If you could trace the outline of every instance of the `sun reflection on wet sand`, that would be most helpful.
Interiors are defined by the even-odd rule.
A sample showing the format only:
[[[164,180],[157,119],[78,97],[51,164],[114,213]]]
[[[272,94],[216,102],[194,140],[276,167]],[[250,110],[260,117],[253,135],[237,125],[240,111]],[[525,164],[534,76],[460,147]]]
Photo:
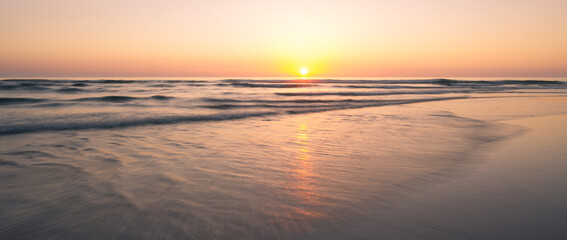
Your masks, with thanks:
[[[324,215],[312,208],[320,205],[319,195],[316,193],[313,181],[314,174],[313,171],[313,165],[309,141],[310,140],[309,131],[307,124],[303,123],[298,125],[296,134],[297,140],[297,156],[294,160],[293,167],[294,165],[293,174],[296,184],[294,194],[301,200],[301,207],[296,208],[295,212],[304,216],[311,217],[321,217]]]

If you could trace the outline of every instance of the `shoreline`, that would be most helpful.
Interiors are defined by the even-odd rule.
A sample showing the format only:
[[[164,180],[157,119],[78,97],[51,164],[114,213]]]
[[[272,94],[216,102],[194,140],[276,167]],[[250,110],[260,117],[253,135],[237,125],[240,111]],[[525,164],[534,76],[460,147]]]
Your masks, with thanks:
[[[465,175],[454,178],[447,182],[434,184],[421,191],[410,194],[399,203],[383,212],[380,230],[368,236],[390,239],[402,237],[406,239],[561,239],[567,235],[567,229],[561,226],[567,219],[567,193],[563,191],[563,183],[567,182],[567,161],[562,160],[567,154],[567,130],[557,128],[562,123],[567,121],[567,114],[554,114],[545,116],[529,117],[503,121],[507,124],[512,124],[530,129],[523,134],[500,141],[496,147],[480,154],[485,160]]]
[[[547,191],[524,194],[539,189],[542,182],[521,183],[525,178],[507,180],[517,172],[528,176],[535,169],[567,169],[561,162],[537,165],[517,164],[511,154],[520,152],[519,156],[530,156],[519,150],[530,150],[525,144],[499,155],[500,150],[518,139],[535,139],[530,131],[516,131],[526,127],[515,127],[517,120],[500,121],[501,116],[513,117],[561,112],[567,98],[465,99],[339,110],[309,114],[293,114],[249,120],[223,121],[194,125],[178,124],[104,131],[82,131],[18,135],[11,146],[4,146],[6,159],[4,171],[14,177],[3,182],[6,196],[15,196],[18,201],[6,201],[6,209],[13,209],[4,220],[16,221],[5,231],[14,236],[62,236],[69,233],[78,236],[153,238],[162,236],[155,228],[166,229],[170,236],[208,236],[212,238],[347,239],[498,239],[516,235],[538,238],[522,232],[532,226],[542,229],[551,220],[532,217],[534,212],[522,211],[540,203],[553,207],[541,210],[546,213],[564,209],[567,204],[555,200],[566,174],[556,174],[557,185],[548,185]],[[47,192],[49,202],[59,202],[74,199],[69,205],[46,205],[35,192]],[[562,116],[551,128],[561,129],[567,115]],[[100,223],[94,223],[88,215],[108,219]],[[35,222],[44,220],[44,229],[33,228]],[[556,226],[564,222],[561,215],[554,215]],[[530,177],[551,176],[542,171]],[[218,209],[233,212],[231,219]],[[20,211],[38,209],[20,217]],[[111,196],[108,202],[100,202],[103,196]],[[174,209],[177,215],[162,215]],[[67,191],[71,189],[93,189],[88,191]],[[122,214],[118,217],[111,217],[116,210]],[[166,221],[180,221],[180,225],[170,224]],[[555,152],[559,159],[567,153]],[[50,224],[64,226],[59,231]],[[536,156],[555,156],[536,152]],[[531,219],[539,219],[531,224],[524,222]],[[77,230],[76,225],[91,227]],[[61,183],[66,187],[50,187]],[[134,210],[124,206],[139,206]],[[567,143],[566,139],[555,142]]]
[[[488,99],[484,101],[494,101],[496,107],[501,107],[507,111],[486,115],[473,108],[484,104],[476,99],[462,99],[449,101],[411,104],[405,106],[451,113],[457,116],[512,128],[511,134],[482,144],[472,149],[471,155],[465,157],[469,162],[448,172],[444,171],[437,176],[428,176],[426,182],[408,188],[395,197],[395,201],[380,206],[373,211],[374,217],[334,233],[317,232],[309,237],[317,239],[474,239],[563,239],[567,234],[567,230],[562,227],[562,223],[567,221],[567,192],[562,193],[563,183],[567,182],[567,161],[561,161],[567,154],[567,130],[561,124],[567,121],[567,112],[559,108],[562,104],[554,105],[545,110],[537,111],[538,116],[533,116],[534,111],[520,111],[515,107],[529,102],[531,110],[551,99],[557,99],[559,104],[567,102],[566,97],[530,97],[528,101],[524,98],[519,98],[503,103],[495,99]],[[544,138],[557,139],[562,139],[546,147],[537,143]],[[530,157],[538,157],[543,159],[534,163]],[[506,115],[514,117],[507,119],[499,118]],[[555,170],[554,174],[548,173]]]

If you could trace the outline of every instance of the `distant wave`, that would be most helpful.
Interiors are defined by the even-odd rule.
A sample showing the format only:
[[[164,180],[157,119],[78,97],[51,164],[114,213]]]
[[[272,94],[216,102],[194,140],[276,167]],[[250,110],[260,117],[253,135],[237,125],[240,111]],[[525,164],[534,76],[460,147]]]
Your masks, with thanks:
[[[54,100],[52,101],[48,99],[38,98],[0,98],[0,105],[23,104],[45,103],[50,105],[43,105],[46,106],[52,106],[67,104],[70,102],[85,102],[89,101],[98,102],[112,102],[116,103],[127,102],[135,100],[155,100],[164,101],[174,99],[174,97],[159,95],[155,95],[150,97],[141,97],[119,96],[109,96],[86,98],[82,98],[67,100]]]
[[[62,81],[60,80],[41,79],[4,79],[1,81],[6,82],[19,82],[36,83],[54,83]]]
[[[198,106],[201,107],[215,109],[227,109],[248,108],[277,108],[281,109],[288,108],[286,109],[299,108],[307,108],[316,109],[327,108],[331,107],[331,108],[347,106],[350,104],[345,103],[343,104],[311,104],[307,105],[303,104],[282,105],[274,104],[223,104],[205,105]]]
[[[0,84],[0,90],[28,90],[35,91],[44,90],[48,90],[49,88],[42,84],[36,84],[23,83],[19,84]]]
[[[205,83],[210,81],[200,80],[161,80],[157,79],[147,80],[133,80],[111,79],[85,80],[69,79],[43,79],[40,78],[36,79],[1,79],[0,81],[7,82],[15,82],[38,83],[141,83],[154,82],[177,83]]]
[[[541,95],[544,91],[552,94],[563,93],[567,86],[565,81],[522,80],[473,81],[469,80],[437,79],[387,80],[298,79],[277,80],[263,79],[187,80],[132,80],[110,79],[89,80],[55,79],[0,79],[0,93],[4,94],[0,101],[4,115],[0,115],[0,134],[10,134],[41,131],[51,131],[95,128],[100,129],[155,124],[164,124],[180,122],[229,120],[268,115],[316,112],[430,101],[438,101],[479,96],[474,94],[499,93],[537,93]],[[382,96],[397,96],[396,100],[378,99]],[[206,112],[215,114],[202,115]],[[115,106],[120,107],[119,112]],[[100,113],[105,116],[95,115]]]
[[[372,85],[363,84],[359,85],[337,85],[333,87],[340,88],[368,88],[387,89],[435,89],[444,88],[441,86],[414,86],[394,85]]]
[[[163,82],[170,83],[206,83],[210,81],[200,80],[166,80]]]
[[[84,92],[87,90],[83,89],[74,87],[67,87],[63,88],[56,90],[57,92],[64,93],[71,93]]]
[[[125,102],[135,100],[140,98],[135,97],[123,96],[105,96],[103,97],[83,98],[75,99],[71,101],[91,101],[110,102]]]
[[[135,83],[140,81],[132,80],[108,80],[104,79],[102,80],[80,80],[76,82],[89,83],[101,83],[106,84],[120,84]]]
[[[169,100],[174,98],[174,97],[159,95],[156,95],[149,97],[150,99],[159,100]]]
[[[318,83],[341,84],[434,84],[448,86],[458,84],[472,84],[495,85],[525,84],[527,85],[540,84],[566,84],[566,81],[544,80],[460,80],[439,78],[441,79],[406,79],[378,80],[367,80],[363,79],[355,80],[329,79],[320,79],[298,80],[283,80],[239,79],[228,79],[223,81],[229,82],[248,83],[284,83],[308,81],[310,83]]]
[[[229,79],[213,81],[197,80],[131,80],[109,79],[91,80],[53,79],[8,79],[0,80],[0,90],[9,90],[23,88],[38,90],[43,90],[50,86],[85,87],[98,84],[118,84],[122,85],[126,84],[149,83],[154,87],[168,87],[172,84],[185,83],[189,86],[202,86],[208,84],[215,83],[221,86],[245,87],[254,88],[292,88],[316,86],[318,84],[350,84],[350,86],[339,86],[337,87],[360,88],[375,88],[370,86],[366,87],[363,86],[371,84],[375,85],[379,84],[386,85],[395,84],[399,87],[383,87],[385,88],[401,88],[406,85],[404,88],[425,88],[416,86],[407,86],[409,84],[425,84],[436,85],[444,87],[451,86],[493,86],[516,85],[538,85],[542,86],[559,85],[567,85],[565,81],[543,80],[468,80],[447,79],[441,78],[439,79],[414,79],[370,80],[364,79],[354,80],[332,79],[310,79],[306,80],[298,79],[283,79],[279,80],[261,79]],[[374,86],[381,89],[382,87]]]
[[[558,81],[538,80],[505,80],[489,81],[485,81],[463,80],[441,79],[439,79],[435,81],[435,83],[443,85],[448,85],[448,86],[456,84],[475,84],[498,85],[503,85],[516,84],[523,85],[544,84],[564,84],[565,82]]]
[[[47,100],[46,99],[28,98],[0,98],[0,105],[20,104],[35,103],[43,102]]]
[[[208,105],[201,105],[201,107],[216,109],[226,109],[249,108],[264,108],[287,109],[317,109],[317,111],[324,109],[349,108],[358,108],[365,107],[386,105],[408,103],[423,101],[455,99],[454,98],[414,99],[398,100],[356,99],[341,99],[337,100],[319,99],[307,99],[285,100],[272,100],[250,99],[246,100],[206,98],[202,101],[213,103]]]
[[[160,88],[168,88],[175,87],[175,85],[169,84],[152,84],[154,85],[150,85],[147,87]]]
[[[134,100],[146,99],[163,100],[167,100],[175,98],[173,97],[159,95],[155,95],[150,97],[144,98],[137,97],[123,96],[105,96],[101,97],[85,98],[74,99],[70,101],[80,101],[78,102],[87,101],[110,102],[126,102]]]
[[[309,87],[316,86],[315,84],[303,83],[290,83],[292,82],[284,83],[255,83],[239,81],[231,81],[229,84],[236,87],[260,88],[294,88]],[[221,83],[220,86],[227,85],[222,83]]]
[[[395,91],[373,92],[283,92],[275,93],[276,95],[287,96],[380,96],[391,95],[420,94],[428,95],[433,94],[460,94],[477,93],[482,92],[477,90],[453,90],[449,89],[449,90],[425,91]],[[490,92],[492,91],[481,91],[483,92]]]
[[[215,104],[200,106],[203,107],[217,109],[255,108],[266,108],[285,109],[289,110],[293,108],[293,112],[297,112],[297,110],[302,109],[299,112],[312,111],[316,112],[328,110],[370,107],[377,106],[413,103],[425,101],[433,101],[457,99],[466,98],[464,97],[453,97],[449,98],[425,98],[415,99],[393,100],[375,100],[377,99],[370,100],[354,99],[332,100],[307,100],[303,99],[297,100],[246,100],[224,99],[207,99],[204,101],[214,102]]]
[[[384,100],[375,100],[353,99],[305,99],[283,100],[273,100],[253,99],[239,100],[241,99],[219,98],[203,98],[202,101],[209,102],[219,102],[224,103],[228,102],[247,103],[297,103],[301,104],[310,103],[337,103],[352,102],[356,102],[363,103],[367,102],[386,101]]]

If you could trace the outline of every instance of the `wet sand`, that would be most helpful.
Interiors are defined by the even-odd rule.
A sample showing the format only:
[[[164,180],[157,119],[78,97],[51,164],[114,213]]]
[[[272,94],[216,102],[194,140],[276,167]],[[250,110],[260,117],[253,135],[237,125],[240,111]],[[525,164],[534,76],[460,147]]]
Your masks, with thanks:
[[[564,239],[567,235],[567,193],[564,189],[567,182],[567,119],[566,108],[567,98],[562,97],[527,98],[458,100],[444,102],[413,104],[409,108],[445,111],[456,116],[490,122],[513,130],[516,134],[479,146],[476,153],[471,153],[467,158],[466,167],[454,169],[448,174],[429,177],[425,184],[416,184],[396,196],[391,196],[393,202],[374,210],[370,219],[366,219],[336,232],[318,232],[309,238],[330,239]]]
[[[567,115],[562,114],[506,120],[501,123],[523,127],[525,131],[522,135],[499,142],[485,153],[481,154],[481,163],[473,170],[461,176],[408,196],[398,204],[382,213],[380,226],[373,236],[379,239],[564,239],[567,235],[567,192],[564,187],[567,181]],[[559,102],[566,99],[554,99]]]

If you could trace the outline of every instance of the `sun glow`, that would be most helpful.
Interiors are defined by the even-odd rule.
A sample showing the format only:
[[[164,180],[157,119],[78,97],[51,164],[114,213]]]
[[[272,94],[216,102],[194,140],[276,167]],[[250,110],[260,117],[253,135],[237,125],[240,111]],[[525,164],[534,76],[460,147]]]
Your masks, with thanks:
[[[0,77],[86,76],[175,77],[225,76],[230,77],[303,77],[310,78],[326,76],[342,77],[475,76],[507,76],[566,77],[567,35],[565,29],[567,1],[547,0],[537,1],[521,0],[516,5],[504,0],[491,0],[491,8],[481,17],[476,13],[485,7],[485,1],[444,1],[443,7],[423,1],[360,1],[354,4],[347,0],[325,1],[262,1],[258,0],[228,1],[220,6],[217,1],[171,1],[170,5],[151,0],[134,6],[128,1],[101,0],[97,1],[51,1],[47,4],[28,4],[35,1],[0,1]]]

